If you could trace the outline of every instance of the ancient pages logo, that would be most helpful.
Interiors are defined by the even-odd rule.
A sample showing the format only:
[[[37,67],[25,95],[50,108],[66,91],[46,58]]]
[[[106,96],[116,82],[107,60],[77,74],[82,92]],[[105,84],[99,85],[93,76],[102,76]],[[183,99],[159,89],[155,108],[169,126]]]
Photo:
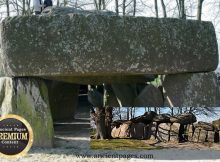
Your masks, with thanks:
[[[17,115],[13,115],[11,114],[9,115],[1,116],[0,119],[0,156],[2,156],[6,158],[15,158],[23,156],[28,152],[32,145],[33,141],[33,132],[31,127],[29,123],[23,118]]]

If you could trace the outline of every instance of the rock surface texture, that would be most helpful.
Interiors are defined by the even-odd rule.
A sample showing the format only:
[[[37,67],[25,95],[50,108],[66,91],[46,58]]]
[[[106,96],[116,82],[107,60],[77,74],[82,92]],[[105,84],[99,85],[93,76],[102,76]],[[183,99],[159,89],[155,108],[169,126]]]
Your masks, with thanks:
[[[165,102],[165,106],[176,107],[183,107],[187,106],[196,107],[216,107],[220,106],[220,93],[219,86],[218,84],[216,75],[212,72],[208,73],[201,73],[189,74],[191,73],[185,74],[180,74],[170,75],[166,76],[164,81],[163,84],[165,92],[166,99],[169,102]]]
[[[0,115],[12,114],[16,114],[25,118],[30,124],[33,130],[34,135],[34,139],[33,146],[49,147],[53,146],[53,140],[54,132],[52,119],[50,110],[48,94],[46,85],[42,79],[24,78],[18,78],[0,77]]]
[[[0,70],[5,76],[42,76],[60,78],[64,81],[66,76],[70,82],[76,76],[82,77],[91,76],[128,76],[136,74],[171,74],[187,72],[198,72],[211,71],[215,70],[218,64],[218,54],[216,37],[214,28],[211,22],[203,22],[191,20],[184,20],[168,18],[164,19],[140,17],[127,17],[116,16],[112,14],[98,14],[94,12],[78,12],[72,13],[68,12],[65,14],[50,14],[42,16],[20,16],[4,19],[0,27],[2,51],[1,56],[3,65]]]

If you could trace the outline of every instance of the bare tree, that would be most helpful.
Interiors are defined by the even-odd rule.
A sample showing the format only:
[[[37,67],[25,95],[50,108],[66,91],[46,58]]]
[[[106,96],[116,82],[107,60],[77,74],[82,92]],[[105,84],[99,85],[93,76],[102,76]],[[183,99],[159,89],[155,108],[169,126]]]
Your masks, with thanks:
[[[155,11],[156,17],[157,19],[159,17],[158,12],[158,5],[157,0],[154,0],[155,7]]]
[[[179,4],[180,14],[180,18],[182,19],[186,19],[185,8],[185,0],[179,0]]]
[[[7,15],[9,18],[10,15],[10,4],[9,0],[6,0]]]
[[[200,20],[201,22],[202,9],[202,5],[204,0],[198,0],[197,14],[197,20]]]
[[[118,0],[115,0],[115,11],[118,16],[119,14],[119,7]]]
[[[161,2],[163,13],[164,18],[168,17],[167,16],[166,9],[165,3],[164,5],[164,0],[161,0]]]
[[[123,16],[125,16],[126,12],[125,13],[126,9],[126,0],[123,0],[123,4],[121,5],[123,5],[122,9],[123,13],[122,11]]]
[[[105,108],[103,107],[96,107],[96,111],[95,112],[93,108],[91,114],[91,115],[94,120],[95,120],[96,128],[96,137],[94,138],[99,139],[104,139],[106,138],[106,134],[105,123],[106,123],[105,118]]]
[[[133,0],[133,16],[135,16],[136,12],[136,0]]]

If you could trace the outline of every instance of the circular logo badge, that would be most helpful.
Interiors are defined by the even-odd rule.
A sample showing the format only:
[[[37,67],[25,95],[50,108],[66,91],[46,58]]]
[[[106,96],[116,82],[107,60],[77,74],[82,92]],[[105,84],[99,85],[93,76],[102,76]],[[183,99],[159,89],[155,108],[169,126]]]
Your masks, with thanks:
[[[8,114],[10,115],[1,116],[0,119],[0,155],[1,155],[7,158],[8,157],[19,157],[23,156],[28,152],[32,145],[33,141],[33,132],[31,127],[29,123],[23,118],[17,115],[16,115]]]

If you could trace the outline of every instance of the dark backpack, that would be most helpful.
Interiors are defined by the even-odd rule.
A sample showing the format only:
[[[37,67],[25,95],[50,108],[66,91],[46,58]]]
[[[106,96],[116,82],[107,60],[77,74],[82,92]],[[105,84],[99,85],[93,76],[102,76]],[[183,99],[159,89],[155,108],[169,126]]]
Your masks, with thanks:
[[[52,0],[45,0],[44,3],[45,6],[43,7],[45,8],[49,6],[53,6]]]

